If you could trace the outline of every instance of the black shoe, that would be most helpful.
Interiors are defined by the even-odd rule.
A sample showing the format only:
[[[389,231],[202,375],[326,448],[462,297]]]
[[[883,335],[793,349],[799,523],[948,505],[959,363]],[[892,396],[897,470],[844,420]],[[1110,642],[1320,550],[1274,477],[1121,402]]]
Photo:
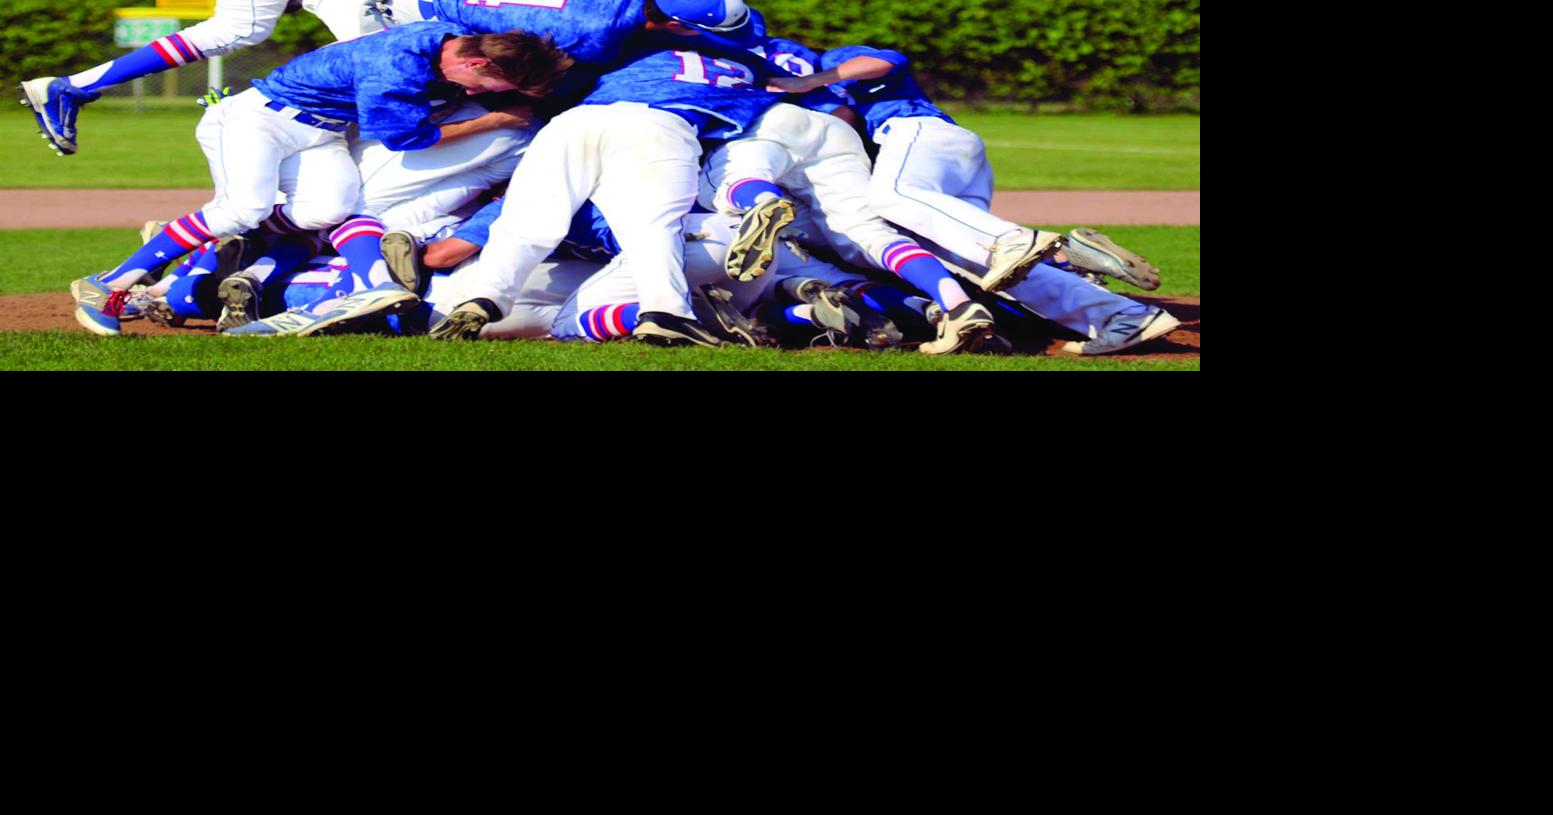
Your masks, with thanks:
[[[707,347],[719,347],[725,343],[710,332],[699,322],[662,312],[645,312],[638,315],[638,325],[632,333],[633,338],[655,345],[670,346],[700,345]]]
[[[732,304],[732,295],[728,290],[712,285],[700,287],[699,296],[692,296],[692,305],[699,320],[713,332],[732,344],[739,344],[754,347],[774,347],[779,344],[769,333],[764,324],[750,319],[737,310]]]
[[[481,329],[488,323],[500,317],[493,314],[494,304],[487,300],[480,299],[461,304],[428,331],[426,336],[440,340],[461,340],[478,338]]]

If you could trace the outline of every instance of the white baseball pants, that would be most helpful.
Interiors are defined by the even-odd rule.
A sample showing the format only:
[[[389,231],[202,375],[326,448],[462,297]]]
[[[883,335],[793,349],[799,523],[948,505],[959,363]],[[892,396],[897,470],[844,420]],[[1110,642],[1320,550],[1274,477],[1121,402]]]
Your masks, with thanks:
[[[286,114],[266,108],[267,98],[252,88],[208,109],[196,129],[196,137],[207,158],[215,188],[215,198],[201,210],[214,236],[223,237],[240,234],[256,227],[271,214],[280,194],[285,199],[285,215],[304,230],[334,227],[359,210],[360,177],[343,134],[298,123]]]
[[[521,130],[500,129],[440,142],[420,151],[393,151],[376,140],[356,141],[350,149],[361,174],[364,211],[376,215],[389,230],[406,230],[424,242],[449,222],[445,218],[492,187],[511,178],[538,128]],[[455,123],[482,116],[486,110],[468,102],[443,123]]]
[[[887,270],[879,256],[887,245],[907,239],[878,216],[869,206],[870,169],[863,143],[856,133],[838,118],[783,103],[774,106],[755,122],[747,137],[728,142],[708,155],[700,192],[702,206],[722,212],[737,212],[727,197],[732,185],[744,179],[755,178],[774,182],[806,206],[821,236],[851,264]]]
[[[693,320],[685,274],[681,221],[696,199],[700,149],[696,130],[680,116],[633,102],[607,105],[581,105],[558,116],[538,132],[513,177],[503,207],[477,269],[464,288],[470,299],[486,298],[495,302],[505,315],[524,288],[527,276],[564,240],[576,211],[591,198],[607,219],[624,254],[632,257],[631,269],[642,311],[659,311]]]
[[[938,118],[912,117],[888,119],[873,135],[880,147],[869,188],[869,200],[873,210],[886,220],[915,233],[984,268],[989,254],[989,245],[1002,235],[1021,228],[988,212],[993,192],[993,172],[979,135]]]
[[[258,44],[268,39],[287,4],[287,0],[216,0],[213,17],[179,32],[183,39],[197,48],[206,57],[222,55]]]

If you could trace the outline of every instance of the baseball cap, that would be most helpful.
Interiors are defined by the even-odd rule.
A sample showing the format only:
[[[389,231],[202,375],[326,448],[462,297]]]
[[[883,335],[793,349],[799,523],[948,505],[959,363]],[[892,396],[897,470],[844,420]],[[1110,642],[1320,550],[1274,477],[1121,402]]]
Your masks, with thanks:
[[[657,7],[672,19],[700,30],[711,40],[724,44],[738,46],[757,45],[765,39],[762,33],[756,31],[752,21],[752,13],[743,0],[657,0]]]

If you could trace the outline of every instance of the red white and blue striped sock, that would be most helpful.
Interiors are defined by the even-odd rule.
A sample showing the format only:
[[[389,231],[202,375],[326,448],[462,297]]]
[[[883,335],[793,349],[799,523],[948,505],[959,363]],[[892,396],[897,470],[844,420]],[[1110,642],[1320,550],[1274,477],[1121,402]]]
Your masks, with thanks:
[[[155,236],[115,270],[97,278],[114,289],[126,290],[147,274],[197,249],[202,245],[215,239],[209,230],[201,213],[195,212],[167,224],[159,235]]]
[[[330,233],[329,240],[338,254],[347,260],[351,269],[374,287],[392,281],[381,253],[381,240],[385,232],[385,227],[377,218],[362,213],[352,216]]]
[[[576,319],[579,332],[590,341],[597,342],[631,335],[637,325],[640,308],[639,303],[618,303],[587,310],[580,313]]]
[[[738,211],[743,212],[748,210],[765,200],[783,197],[781,188],[769,181],[761,179],[748,178],[736,182],[729,187],[728,196],[729,201]]]
[[[69,78],[71,85],[84,90],[93,91],[204,59],[200,51],[179,34],[174,34],[155,41],[129,54]]]
[[[889,244],[881,254],[881,262],[884,268],[902,278],[931,296],[946,313],[956,307],[968,301],[969,297],[937,258],[914,242],[904,240]]]

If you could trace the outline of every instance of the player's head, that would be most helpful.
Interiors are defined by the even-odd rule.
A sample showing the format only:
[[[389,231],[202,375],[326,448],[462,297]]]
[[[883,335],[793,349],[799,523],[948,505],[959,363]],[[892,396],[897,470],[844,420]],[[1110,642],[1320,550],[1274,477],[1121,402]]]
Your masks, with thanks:
[[[646,7],[649,21],[657,22],[672,21],[693,29],[702,36],[720,44],[738,47],[746,47],[759,44],[764,38],[755,25],[753,14],[743,0],[646,0]]]
[[[444,78],[462,86],[473,93],[511,91],[515,90],[530,96],[543,96],[555,86],[573,64],[573,59],[553,43],[551,39],[520,30],[503,33],[456,37],[444,44],[440,66]]]

